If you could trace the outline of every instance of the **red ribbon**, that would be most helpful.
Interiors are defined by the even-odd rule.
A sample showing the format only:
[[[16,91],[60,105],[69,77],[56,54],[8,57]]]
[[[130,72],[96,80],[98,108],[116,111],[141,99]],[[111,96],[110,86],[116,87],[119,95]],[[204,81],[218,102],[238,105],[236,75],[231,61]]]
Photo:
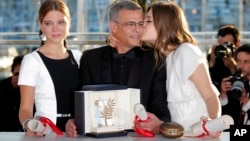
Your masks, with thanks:
[[[44,125],[45,128],[47,123],[51,129],[58,135],[63,135],[63,133],[50,119],[43,117],[42,117],[39,119]]]
[[[143,136],[148,137],[154,137],[154,133],[150,132],[152,131],[145,130],[138,128],[137,129],[137,124],[140,122],[148,122],[149,119],[144,120],[140,120],[140,119],[136,114],[134,122],[134,128],[135,132]]]
[[[202,127],[206,134],[209,135],[209,131],[207,130],[205,125],[208,120],[203,120],[203,122]]]
[[[203,120],[202,123],[203,121],[202,128],[202,129],[206,132],[196,136],[184,136],[187,137],[196,137],[200,138],[201,137],[206,137],[204,136],[209,135],[209,131],[207,129],[205,125],[208,120]]]

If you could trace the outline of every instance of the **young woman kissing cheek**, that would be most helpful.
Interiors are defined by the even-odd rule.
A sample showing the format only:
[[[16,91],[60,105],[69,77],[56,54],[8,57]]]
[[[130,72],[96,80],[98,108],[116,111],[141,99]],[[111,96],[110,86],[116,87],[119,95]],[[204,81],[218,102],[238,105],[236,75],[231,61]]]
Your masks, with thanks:
[[[142,41],[146,41],[151,43],[154,44],[157,37],[157,32],[154,25],[152,13],[152,10],[149,10],[145,17],[144,22],[145,22],[145,26],[144,31],[142,37]]]

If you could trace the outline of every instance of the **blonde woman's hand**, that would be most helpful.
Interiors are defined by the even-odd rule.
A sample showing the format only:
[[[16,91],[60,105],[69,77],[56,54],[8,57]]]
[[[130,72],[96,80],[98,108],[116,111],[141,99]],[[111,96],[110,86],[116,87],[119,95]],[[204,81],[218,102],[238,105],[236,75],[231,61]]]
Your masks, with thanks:
[[[25,130],[27,136],[39,136],[37,137],[45,136],[45,134],[41,132],[35,132],[29,129],[28,124],[29,120],[26,120],[23,126],[23,127]]]

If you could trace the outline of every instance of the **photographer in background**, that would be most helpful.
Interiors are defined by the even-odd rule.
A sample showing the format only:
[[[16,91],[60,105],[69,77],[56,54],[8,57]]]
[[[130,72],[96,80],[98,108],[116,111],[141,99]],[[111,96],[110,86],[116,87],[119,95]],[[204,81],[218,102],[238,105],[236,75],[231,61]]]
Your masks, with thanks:
[[[226,114],[232,116],[235,125],[239,125],[246,124],[250,125],[250,109],[249,87],[250,73],[250,44],[245,44],[241,46],[236,50],[236,66],[237,70],[235,74],[231,76],[224,78],[221,83],[221,91],[220,98],[222,106],[222,115]]]
[[[16,56],[13,60],[13,62],[11,68],[12,76],[9,77],[0,81],[0,110],[1,114],[0,119],[0,132],[6,131],[5,132],[15,131],[15,132],[19,131],[23,131],[23,129],[19,121],[18,115],[19,111],[20,103],[20,89],[18,85],[17,85],[19,74],[19,72],[21,64],[23,57],[21,54],[20,56]]]
[[[211,78],[214,84],[218,89],[220,92],[220,86],[222,79],[235,73],[236,67],[236,63],[234,59],[235,51],[240,45],[240,35],[238,30],[235,26],[231,25],[226,25],[221,27],[218,31],[217,36],[217,45],[213,45],[210,50],[207,57],[209,65],[209,70]]]

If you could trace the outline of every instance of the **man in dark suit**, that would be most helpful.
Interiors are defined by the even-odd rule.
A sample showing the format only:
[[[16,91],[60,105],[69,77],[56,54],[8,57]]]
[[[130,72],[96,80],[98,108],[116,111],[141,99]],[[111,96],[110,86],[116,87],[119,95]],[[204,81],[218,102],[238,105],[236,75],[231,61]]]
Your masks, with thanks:
[[[249,92],[250,68],[250,44],[244,44],[238,48],[236,52],[236,63],[237,70],[241,70],[237,76],[237,79],[232,80],[232,76],[227,77],[222,80],[221,87],[221,92],[220,97],[222,105],[222,115],[226,114],[232,116],[235,125],[243,125],[245,124],[250,125],[250,99]],[[241,89],[240,85],[236,85],[233,84],[236,84],[240,82],[245,82],[244,88],[243,86]],[[232,88],[236,88],[236,86],[237,86],[238,92],[239,93],[232,93],[234,92]],[[243,75],[246,80],[242,79],[244,78],[239,76]],[[237,80],[237,83],[235,83],[236,81]]]
[[[140,123],[139,128],[145,129],[159,134],[159,126],[164,122],[170,121],[170,113],[167,107],[166,94],[166,71],[165,66],[158,66],[154,58],[154,53],[152,49],[147,47],[143,47],[143,50],[140,46],[140,42],[144,27],[143,15],[141,7],[137,3],[130,1],[123,1],[111,5],[110,12],[110,30],[114,37],[117,38],[119,44],[114,48],[107,46],[85,51],[82,56],[80,63],[80,72],[82,84],[102,84],[107,83],[127,85],[130,88],[139,88],[141,91],[141,102],[145,107],[146,111],[151,113],[149,115],[150,122]],[[76,137],[76,132],[71,129],[77,127],[68,128],[72,123],[72,121],[66,125],[66,132],[69,137]]]
[[[17,84],[20,67],[23,56],[16,56],[13,60],[13,62],[11,68],[12,76],[7,78],[0,81],[0,110],[1,114],[0,119],[0,131],[15,131],[15,132],[19,131],[23,131],[21,124],[20,124],[18,116],[20,104],[20,90]]]

